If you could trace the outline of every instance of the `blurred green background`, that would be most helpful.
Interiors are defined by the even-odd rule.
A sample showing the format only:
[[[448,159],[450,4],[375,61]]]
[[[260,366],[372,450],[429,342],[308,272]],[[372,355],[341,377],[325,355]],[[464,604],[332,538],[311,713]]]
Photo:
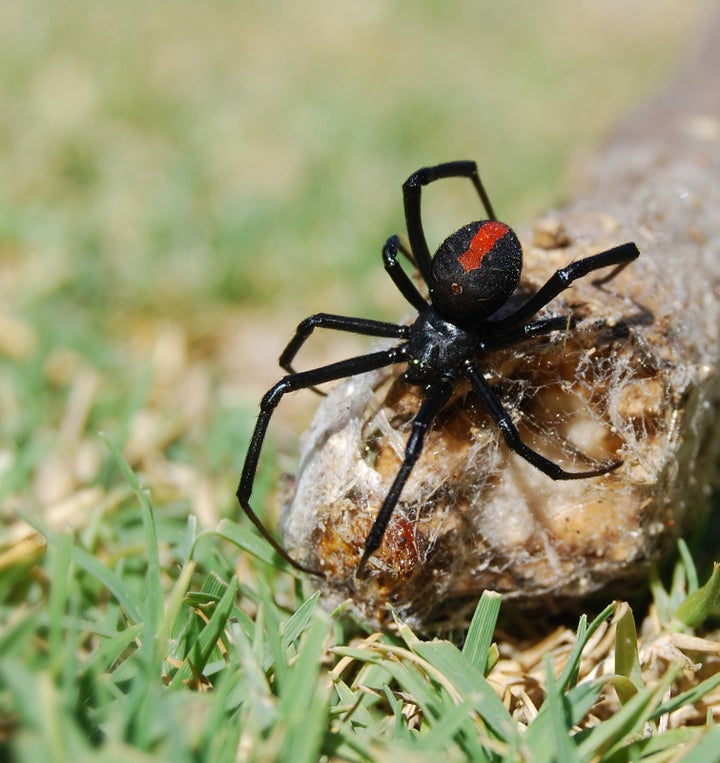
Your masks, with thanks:
[[[381,312],[396,318],[404,308],[382,282],[379,250],[387,235],[402,228],[400,184],[418,166],[458,158],[476,158],[500,216],[515,225],[564,196],[567,162],[602,139],[622,115],[661,87],[694,33],[708,2],[580,2],[568,0],[500,3],[479,0],[363,2],[183,2],[8,2],[0,10],[0,168],[0,262],[4,306],[61,328],[65,320],[87,322],[112,312],[140,309],[188,318],[213,303],[245,307],[366,310],[378,299]],[[460,210],[456,191],[445,188],[433,197],[429,228],[438,239],[475,210]]]

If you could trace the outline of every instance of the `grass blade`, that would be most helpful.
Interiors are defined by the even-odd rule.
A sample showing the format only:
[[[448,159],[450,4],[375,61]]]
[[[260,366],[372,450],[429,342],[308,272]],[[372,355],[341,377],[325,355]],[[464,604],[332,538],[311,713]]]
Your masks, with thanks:
[[[463,655],[484,675],[487,670],[488,656],[502,600],[502,595],[492,591],[484,591],[478,604],[470,624],[462,650]]]
[[[629,699],[615,715],[592,729],[586,734],[578,746],[578,752],[581,760],[590,760],[602,754],[608,754],[624,745],[628,736],[642,734],[645,725],[651,718],[666,692],[675,679],[679,670],[679,665],[667,671],[655,687],[642,689]]]
[[[569,735],[572,725],[570,714],[567,710],[567,698],[559,684],[555,679],[550,656],[546,654],[545,665],[547,688],[545,702],[548,708],[547,715],[549,716],[552,733],[552,749],[556,752],[553,760],[559,763],[575,763],[577,759],[577,746]]]
[[[645,686],[641,670],[637,644],[637,634],[632,610],[628,606],[617,622],[616,633],[615,660],[615,670],[618,676],[627,680],[617,680],[613,683],[621,703],[624,703],[639,690]]]
[[[113,458],[123,477],[135,494],[139,503],[146,536],[147,567],[146,572],[146,596],[144,600],[147,605],[145,621],[147,626],[150,644],[157,630],[158,624],[162,615],[164,605],[160,575],[161,566],[160,562],[158,540],[153,508],[147,491],[141,485],[137,477],[120,452],[110,440],[101,434],[101,437],[110,451]]]
[[[227,621],[233,608],[238,586],[237,578],[233,578],[228,586],[226,593],[214,609],[212,615],[200,634],[192,653],[187,655],[182,665],[173,678],[170,685],[173,688],[178,688],[201,673],[212,651],[226,626]]]
[[[676,611],[676,617],[691,629],[700,625],[709,617],[720,612],[720,563],[714,563],[712,575],[705,584],[685,598]]]

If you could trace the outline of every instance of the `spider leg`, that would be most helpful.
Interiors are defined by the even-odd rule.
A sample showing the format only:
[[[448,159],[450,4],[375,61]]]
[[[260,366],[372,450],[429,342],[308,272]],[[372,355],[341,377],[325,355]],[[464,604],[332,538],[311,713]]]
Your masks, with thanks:
[[[565,331],[573,329],[577,323],[573,315],[563,315],[540,320],[518,327],[498,336],[489,335],[483,342],[484,349],[489,351],[510,346],[538,336],[542,336],[555,331]]]
[[[492,220],[497,219],[486,191],[481,182],[475,161],[454,161],[420,169],[411,175],[403,184],[404,208],[408,235],[413,254],[423,278],[428,284],[432,284],[431,257],[423,230],[421,211],[421,195],[422,187],[441,179],[456,177],[467,177],[472,181],[479,195],[488,218]]]
[[[295,561],[272,536],[250,505],[250,500],[256,475],[260,455],[268,427],[273,413],[281,399],[288,392],[312,387],[318,384],[370,371],[405,360],[407,353],[405,345],[400,346],[352,358],[315,369],[287,375],[272,387],[263,397],[260,404],[260,410],[248,449],[239,485],[236,494],[240,504],[249,519],[280,556],[292,566],[301,571],[323,577],[322,572],[304,566]]]
[[[488,321],[495,333],[502,333],[524,323],[568,287],[576,280],[596,270],[613,265],[622,266],[613,271],[611,277],[615,276],[619,270],[634,260],[640,255],[635,243],[629,242],[573,262],[555,272],[541,288],[523,305],[514,312],[504,318]],[[600,279],[603,284],[606,279]]]
[[[406,444],[403,462],[386,496],[366,539],[364,548],[355,577],[362,578],[366,576],[366,565],[372,554],[379,548],[404,486],[423,448],[425,435],[436,416],[448,401],[458,381],[454,375],[446,374],[430,386],[428,394],[421,406],[413,422],[411,432]]]
[[[382,253],[385,269],[395,285],[408,302],[419,311],[425,310],[428,304],[401,266],[398,260],[398,249],[412,262],[413,261],[409,252],[401,245],[397,236],[391,236],[384,246]]]
[[[581,479],[603,475],[618,468],[623,462],[618,461],[598,469],[576,472],[567,472],[558,465],[540,454],[524,443],[517,429],[510,416],[482,374],[470,361],[465,361],[465,371],[472,384],[474,390],[479,395],[489,414],[500,430],[509,448],[552,479],[561,480]]]
[[[291,374],[295,373],[292,363],[301,347],[309,337],[315,328],[325,328],[363,335],[392,338],[406,338],[408,333],[408,326],[389,323],[381,321],[330,314],[320,313],[304,319],[297,327],[295,334],[281,354],[279,360],[279,365],[286,371]]]

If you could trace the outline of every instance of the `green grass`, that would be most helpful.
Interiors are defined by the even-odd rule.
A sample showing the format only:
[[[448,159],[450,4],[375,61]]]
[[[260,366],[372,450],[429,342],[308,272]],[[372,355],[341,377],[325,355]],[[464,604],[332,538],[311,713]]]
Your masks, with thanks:
[[[117,451],[110,449],[113,461],[129,487],[142,524],[143,544],[118,536],[104,541],[117,547],[117,558],[100,560],[83,541],[31,521],[48,541],[46,567],[52,583],[45,596],[41,579],[28,583],[2,570],[3,626],[0,635],[0,680],[4,730],[17,760],[228,760],[316,761],[323,757],[359,761],[391,759],[430,760],[443,753],[449,760],[508,761],[674,761],[680,748],[693,760],[710,760],[697,751],[720,737],[716,726],[685,726],[657,733],[669,713],[697,703],[720,688],[720,670],[683,692],[677,689],[682,664],[669,662],[655,681],[646,684],[640,669],[631,610],[611,604],[590,622],[582,616],[571,648],[558,667],[551,652],[544,655],[545,697],[538,711],[528,699],[525,717],[502,701],[492,677],[501,657],[492,641],[501,597],[484,593],[461,649],[446,639],[421,640],[399,621],[397,635],[361,634],[352,625],[322,611],[316,593],[305,599],[299,591],[276,586],[278,572],[258,577],[254,589],[240,583],[225,545],[215,542],[210,556],[197,552],[209,539],[199,537],[192,517],[183,538],[164,540],[150,497]],[[598,633],[607,633],[610,618],[616,628],[614,669],[593,677],[583,663]],[[248,550],[258,542],[248,530],[233,524],[226,537]],[[622,703],[603,719],[603,696],[615,686]],[[681,596],[682,578],[695,575],[681,566],[669,598]],[[682,630],[676,621],[663,624],[668,634]],[[175,571],[171,585],[162,585],[170,565]],[[22,588],[23,606],[13,601]]]
[[[717,603],[717,580],[703,588],[687,551],[667,589],[653,582],[652,644],[663,644],[655,671],[639,671],[632,616],[625,607],[582,622],[549,652],[553,665],[522,663],[518,645],[493,635],[500,602],[486,595],[461,649],[448,640],[421,641],[400,622],[396,636],[368,633],[338,613],[327,614],[237,516],[234,491],[260,393],[276,375],[276,357],[298,319],[319,309],[398,319],[405,308],[382,273],[379,246],[402,225],[400,182],[422,164],[464,157],[477,159],[497,210],[513,225],[563,198],[572,157],[598,143],[628,109],[662,86],[701,7],[681,9],[669,1],[624,9],[556,1],[543,4],[437,3],[189,3],[11,2],[0,8],[0,168],[0,644],[0,754],[12,760],[387,760],[523,760],[672,760],[679,748],[700,762],[717,743],[717,730],[704,718],[704,707],[717,707],[717,662],[700,638]],[[314,402],[311,395],[283,408],[268,444],[254,499],[271,521],[280,469],[292,470],[298,436]],[[475,201],[461,183],[428,195],[428,226],[435,241],[473,213]],[[678,674],[666,654],[682,657],[684,648],[703,668]],[[619,632],[614,664],[596,677],[588,672],[611,654]],[[660,734],[668,717],[691,719]]]

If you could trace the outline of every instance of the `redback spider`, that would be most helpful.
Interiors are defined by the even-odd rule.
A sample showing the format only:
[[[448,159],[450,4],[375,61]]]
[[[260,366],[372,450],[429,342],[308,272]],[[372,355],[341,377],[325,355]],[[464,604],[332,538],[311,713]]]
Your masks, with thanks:
[[[281,398],[287,393],[399,363],[406,363],[405,381],[423,387],[423,400],[413,421],[401,465],[368,534],[355,575],[365,578],[369,559],[380,546],[397,502],[423,447],[425,434],[461,379],[468,379],[475,393],[502,434],[508,447],[553,480],[585,479],[605,474],[621,466],[620,460],[588,471],[568,472],[524,443],[511,417],[484,376],[481,365],[485,354],[552,332],[571,330],[576,322],[568,315],[532,320],[535,315],[576,280],[604,267],[617,266],[610,274],[596,282],[605,283],[640,255],[635,243],[626,243],[570,263],[555,272],[533,296],[510,312],[502,310],[519,285],[523,258],[520,242],[512,229],[497,220],[474,161],[455,161],[417,170],[403,184],[404,208],[410,251],[402,246],[397,236],[389,237],[382,251],[385,269],[399,291],[419,313],[411,325],[322,313],[303,319],[278,361],[287,374],[261,399],[260,411],[247,453],[237,495],[244,512],[281,557],[298,570],[323,577],[323,572],[301,565],[284,550],[265,527],[249,504],[259,459],[269,422]],[[470,223],[451,234],[431,257],[424,233],[421,212],[421,188],[443,178],[468,177],[478,193],[488,219]],[[403,340],[398,345],[309,370],[295,373],[292,364],[296,354],[316,327],[365,335]],[[399,251],[415,264],[429,292],[429,301],[422,295],[398,262]]]

